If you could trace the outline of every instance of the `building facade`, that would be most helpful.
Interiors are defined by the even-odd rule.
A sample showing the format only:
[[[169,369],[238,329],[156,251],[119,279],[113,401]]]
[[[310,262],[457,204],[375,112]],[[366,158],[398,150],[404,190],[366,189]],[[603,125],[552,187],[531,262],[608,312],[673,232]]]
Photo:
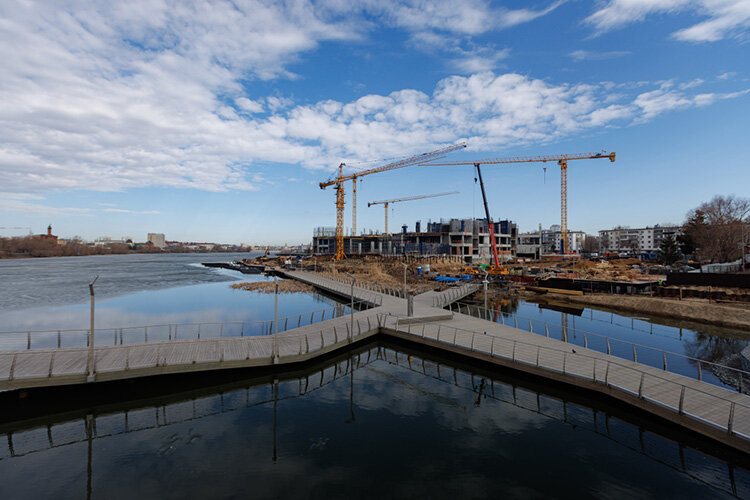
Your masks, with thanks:
[[[637,228],[617,228],[599,231],[601,253],[637,255],[645,253],[656,253],[659,249],[663,241],[668,238],[674,238],[681,234],[681,227],[677,226],[661,226],[657,225],[653,227]]]
[[[491,241],[486,220],[480,219],[451,219],[438,222],[428,222],[423,229],[420,222],[415,223],[415,231],[409,232],[407,226],[402,226],[402,232],[388,235],[382,234],[373,234],[344,237],[344,253],[349,254],[380,254],[453,255],[489,262],[492,257]],[[495,239],[500,260],[510,260],[515,256],[516,225],[509,220],[494,222]],[[316,254],[334,254],[336,241],[335,227],[319,227],[314,230],[313,239],[313,249]]]
[[[166,242],[164,233],[147,233],[147,242],[152,242],[153,246],[158,248],[163,249],[166,247]]]
[[[543,253],[562,253],[562,247],[561,243],[562,239],[562,233],[560,225],[554,224],[548,229],[541,230],[542,236]],[[586,233],[581,231],[569,231],[567,233],[567,253],[572,254],[580,254],[583,250],[583,246],[586,239]]]

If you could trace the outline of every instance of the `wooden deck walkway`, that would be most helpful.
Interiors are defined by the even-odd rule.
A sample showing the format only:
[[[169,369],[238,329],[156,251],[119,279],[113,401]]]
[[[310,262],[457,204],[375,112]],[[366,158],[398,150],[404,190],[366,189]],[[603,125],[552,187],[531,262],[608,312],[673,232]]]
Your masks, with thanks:
[[[90,349],[86,348],[0,352],[0,390],[87,383],[166,374],[261,366],[285,365],[307,361],[377,334],[385,334],[591,390],[613,397],[746,452],[750,453],[750,397],[680,375],[467,315],[450,312],[431,305],[448,303],[473,292],[476,288],[464,286],[443,292],[431,292],[415,297],[413,317],[405,318],[405,300],[385,292],[355,286],[355,300],[368,302],[373,308],[273,335],[192,340],[177,340],[130,345],[102,346],[93,348],[93,365],[89,366]],[[352,285],[311,273],[296,271],[287,275],[346,298]]]

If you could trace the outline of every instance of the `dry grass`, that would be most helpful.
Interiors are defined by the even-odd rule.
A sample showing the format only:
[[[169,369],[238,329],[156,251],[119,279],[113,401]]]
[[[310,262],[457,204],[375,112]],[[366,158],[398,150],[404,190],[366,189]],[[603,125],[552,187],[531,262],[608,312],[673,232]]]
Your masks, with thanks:
[[[274,282],[266,281],[262,282],[249,282],[235,283],[230,286],[233,288],[270,294],[274,292]],[[279,293],[290,293],[311,292],[315,290],[312,286],[292,280],[281,280],[278,282],[279,288]]]

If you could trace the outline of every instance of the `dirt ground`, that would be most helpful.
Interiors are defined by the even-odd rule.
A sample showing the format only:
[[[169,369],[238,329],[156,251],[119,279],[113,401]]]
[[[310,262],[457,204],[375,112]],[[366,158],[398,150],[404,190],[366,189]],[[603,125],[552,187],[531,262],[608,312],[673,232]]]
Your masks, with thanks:
[[[399,261],[364,257],[365,258],[351,258],[338,262],[317,262],[318,270],[346,276],[345,271],[351,274],[359,280],[381,285],[398,288],[403,287],[404,271],[403,265]],[[410,263],[407,269],[407,286],[416,293],[436,289],[441,286],[434,281],[418,275],[416,270],[419,265],[424,269],[425,264]],[[446,274],[459,274],[466,265],[459,263],[429,263],[431,273]]]
[[[562,302],[595,306],[620,311],[678,319],[686,320],[741,330],[750,332],[750,309],[745,305],[733,305],[710,303],[706,300],[700,299],[690,299],[682,300],[653,297],[597,294],[579,296],[550,293],[545,295],[528,294],[526,298],[542,301],[546,299]]]
[[[634,258],[625,258],[606,261],[592,260],[585,260],[571,261],[560,266],[569,272],[574,273],[581,279],[624,281],[628,281],[636,278],[644,274],[644,271],[653,266],[644,263]],[[636,269],[632,266],[638,266]]]

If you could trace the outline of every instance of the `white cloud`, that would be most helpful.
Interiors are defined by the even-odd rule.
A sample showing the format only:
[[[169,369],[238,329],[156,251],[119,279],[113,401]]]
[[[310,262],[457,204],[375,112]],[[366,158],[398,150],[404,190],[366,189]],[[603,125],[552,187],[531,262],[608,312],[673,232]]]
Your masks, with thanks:
[[[257,101],[251,100],[245,97],[242,97],[235,99],[235,104],[242,110],[249,113],[262,113],[264,109],[263,104]]]
[[[593,60],[602,60],[620,57],[631,54],[629,51],[606,51],[602,52],[581,50],[575,50],[567,55],[576,61]]]
[[[666,84],[659,89],[639,94],[634,101],[633,104],[640,109],[639,121],[646,121],[658,115],[669,111],[696,106],[704,106],[709,105],[718,100],[731,99],[746,95],[750,93],[750,89],[742,91],[729,93],[706,93],[694,95],[690,95],[674,90],[670,90],[670,85]]]
[[[703,79],[699,78],[696,78],[696,79],[683,83],[679,85],[679,88],[684,90],[697,87],[705,83]]]
[[[352,13],[338,15],[333,2],[326,4],[328,14],[318,14],[305,2],[267,6],[249,1],[237,7],[227,2],[183,2],[109,4],[78,2],[75,11],[58,8],[56,3],[0,3],[0,60],[4,61],[0,95],[0,186],[12,193],[39,193],[51,190],[120,190],[145,186],[183,187],[216,191],[230,189],[254,190],[270,183],[253,165],[275,163],[299,164],[310,169],[332,168],[343,161],[399,156],[466,139],[474,150],[504,148],[517,144],[550,141],[590,127],[622,125],[649,119],[670,110],[706,104],[733,95],[704,92],[700,98],[683,89],[641,82],[594,85],[547,81],[513,73],[501,74],[487,72],[444,78],[427,92],[406,88],[384,95],[369,94],[351,102],[328,100],[297,106],[287,95],[247,96],[240,80],[288,76],[287,64],[322,41],[354,37]],[[443,38],[459,69],[471,72],[495,66],[507,54],[507,50],[452,43]],[[6,198],[5,207],[27,211],[64,210],[73,215],[84,209],[47,207],[32,202],[38,198]]]
[[[738,74],[735,72],[725,72],[720,74],[717,77],[717,79],[722,80],[727,80],[731,79]]]
[[[511,49],[496,50],[489,47],[480,47],[475,49],[463,51],[459,51],[459,57],[451,60],[451,64],[459,73],[475,73],[491,71],[497,68],[501,61],[507,58]]]
[[[152,210],[140,211],[126,209],[114,208],[107,208],[102,211],[110,213],[126,214],[137,215],[143,215],[160,214],[160,212],[156,210]]]
[[[644,21],[651,14],[673,14],[686,12],[708,19],[673,33],[672,37],[678,40],[693,42],[712,42],[735,36],[744,36],[750,25],[750,1],[746,0],[610,0],[588,17],[585,22],[593,25],[599,33],[619,28],[631,23]]]
[[[24,213],[34,215],[78,216],[85,216],[90,215],[90,209],[83,208],[63,207],[56,207],[25,201],[27,199],[40,199],[42,197],[6,194],[0,198],[0,211]]]
[[[366,12],[375,15],[388,24],[416,32],[436,30],[455,34],[476,35],[496,30],[508,28],[531,21],[548,14],[564,3],[566,0],[560,0],[553,2],[539,2],[548,5],[537,10],[527,8],[519,9],[510,9],[503,7],[492,7],[488,2],[480,0],[420,0],[392,1],[366,0],[362,2],[354,2],[353,6],[361,4]]]

